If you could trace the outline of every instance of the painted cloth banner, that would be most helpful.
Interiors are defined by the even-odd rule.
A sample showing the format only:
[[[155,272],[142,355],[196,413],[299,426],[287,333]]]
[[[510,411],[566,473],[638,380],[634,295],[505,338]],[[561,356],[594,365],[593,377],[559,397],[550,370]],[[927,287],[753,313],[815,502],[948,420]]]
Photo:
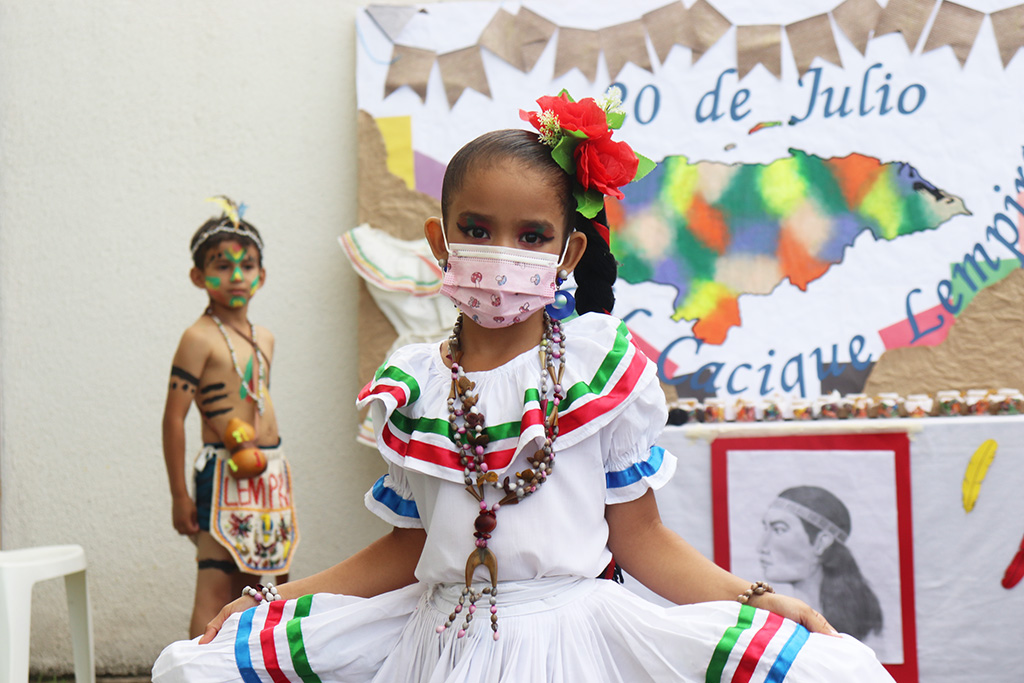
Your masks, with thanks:
[[[1006,313],[1024,288],[1020,232],[1024,214],[1024,58],[1016,55],[1024,40],[1024,7],[987,0],[887,0],[809,0],[781,3],[734,0],[628,3],[597,2],[445,3],[411,7],[370,6],[358,15],[358,105],[384,140],[387,168],[422,205],[422,196],[437,198],[445,163],[460,146],[482,132],[501,127],[523,128],[518,109],[534,110],[536,97],[566,89],[576,98],[600,96],[611,83],[621,87],[627,120],[617,137],[660,164],[652,174],[625,189],[624,201],[607,200],[613,253],[621,264],[615,310],[659,368],[661,380],[685,397],[817,396],[830,391],[926,391],[1007,386],[1024,377],[1019,362],[996,346],[1018,336]],[[899,374],[917,360],[923,371]]]

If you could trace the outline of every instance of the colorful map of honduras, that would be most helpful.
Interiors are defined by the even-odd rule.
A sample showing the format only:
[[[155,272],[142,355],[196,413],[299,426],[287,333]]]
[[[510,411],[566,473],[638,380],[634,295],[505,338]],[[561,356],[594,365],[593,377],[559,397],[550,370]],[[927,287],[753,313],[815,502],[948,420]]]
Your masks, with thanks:
[[[730,328],[740,325],[740,295],[767,295],[786,278],[801,290],[843,259],[844,251],[864,229],[872,232],[876,239],[892,240],[903,235],[936,228],[954,216],[968,213],[962,200],[932,185],[906,162],[885,163],[861,154],[825,159],[791,148],[790,156],[765,164],[690,163],[685,156],[668,157],[644,179],[626,189],[626,200],[608,205],[613,252],[621,265],[618,276],[631,283],[650,281],[672,285],[677,289],[673,319],[693,321],[693,335],[711,344],[723,344]]]

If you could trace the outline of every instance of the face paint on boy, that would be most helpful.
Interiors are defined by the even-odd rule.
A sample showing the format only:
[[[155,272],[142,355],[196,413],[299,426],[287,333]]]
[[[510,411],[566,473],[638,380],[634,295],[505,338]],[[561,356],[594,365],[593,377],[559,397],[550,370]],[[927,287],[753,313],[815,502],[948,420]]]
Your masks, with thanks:
[[[206,274],[204,278],[205,287],[214,301],[230,308],[243,308],[261,285],[261,276],[257,260],[250,250],[235,243],[230,242],[225,244],[223,249],[212,255],[205,270],[219,274]]]

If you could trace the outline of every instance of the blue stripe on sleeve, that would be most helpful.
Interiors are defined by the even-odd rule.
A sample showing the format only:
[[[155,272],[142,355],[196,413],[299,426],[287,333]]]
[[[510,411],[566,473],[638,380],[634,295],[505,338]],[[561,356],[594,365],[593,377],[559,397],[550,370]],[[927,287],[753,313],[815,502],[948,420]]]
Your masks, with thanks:
[[[809,631],[802,626],[798,626],[778,655],[765,680],[766,683],[782,683],[784,680],[798,653],[809,638]]]
[[[639,481],[644,477],[653,476],[660,468],[664,459],[664,449],[658,446],[652,446],[647,461],[638,462],[623,470],[606,473],[606,487],[610,489],[626,487]]]
[[[248,641],[252,630],[253,620],[256,610],[256,606],[242,612],[236,633],[235,644],[235,657],[240,676],[245,683],[261,683],[260,678],[253,668]]]
[[[375,483],[372,489],[372,494],[373,498],[400,516],[415,519],[419,519],[418,509],[414,500],[408,500],[404,499],[393,490],[384,486],[384,476],[382,476]]]

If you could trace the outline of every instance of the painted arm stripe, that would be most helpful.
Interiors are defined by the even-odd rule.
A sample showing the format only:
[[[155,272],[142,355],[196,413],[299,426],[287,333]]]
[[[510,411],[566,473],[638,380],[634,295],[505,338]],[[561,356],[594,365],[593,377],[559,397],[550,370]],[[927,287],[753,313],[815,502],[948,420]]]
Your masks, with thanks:
[[[770,613],[765,623],[754,636],[744,652],[733,676],[732,683],[749,683],[755,671],[757,665],[771,640],[783,624],[783,617],[774,613]]]
[[[744,604],[740,609],[736,625],[727,628],[716,647],[708,666],[705,679],[706,683],[721,683],[723,673],[731,652],[743,631],[751,627],[755,611],[752,606]]]
[[[235,656],[237,668],[244,683],[262,683],[253,668],[249,650],[248,640],[252,629],[252,623],[256,608],[254,607],[242,613],[236,633],[235,644]]]
[[[764,683],[782,683],[785,678],[797,655],[809,638],[809,631],[799,624],[776,658],[776,660],[766,678]]]
[[[313,596],[307,595],[297,599],[294,617],[287,622],[286,630],[293,667],[304,683],[323,683],[318,675],[311,669],[305,649],[301,628],[301,619],[309,615]]]
[[[381,476],[373,486],[372,491],[373,498],[387,507],[397,514],[403,517],[410,518],[419,519],[418,509],[415,500],[405,500],[393,490],[384,486],[384,476]]]
[[[664,460],[664,449],[658,446],[652,446],[647,460],[636,463],[625,469],[606,473],[606,487],[610,489],[626,487],[639,481],[644,477],[654,476],[662,465]]]

